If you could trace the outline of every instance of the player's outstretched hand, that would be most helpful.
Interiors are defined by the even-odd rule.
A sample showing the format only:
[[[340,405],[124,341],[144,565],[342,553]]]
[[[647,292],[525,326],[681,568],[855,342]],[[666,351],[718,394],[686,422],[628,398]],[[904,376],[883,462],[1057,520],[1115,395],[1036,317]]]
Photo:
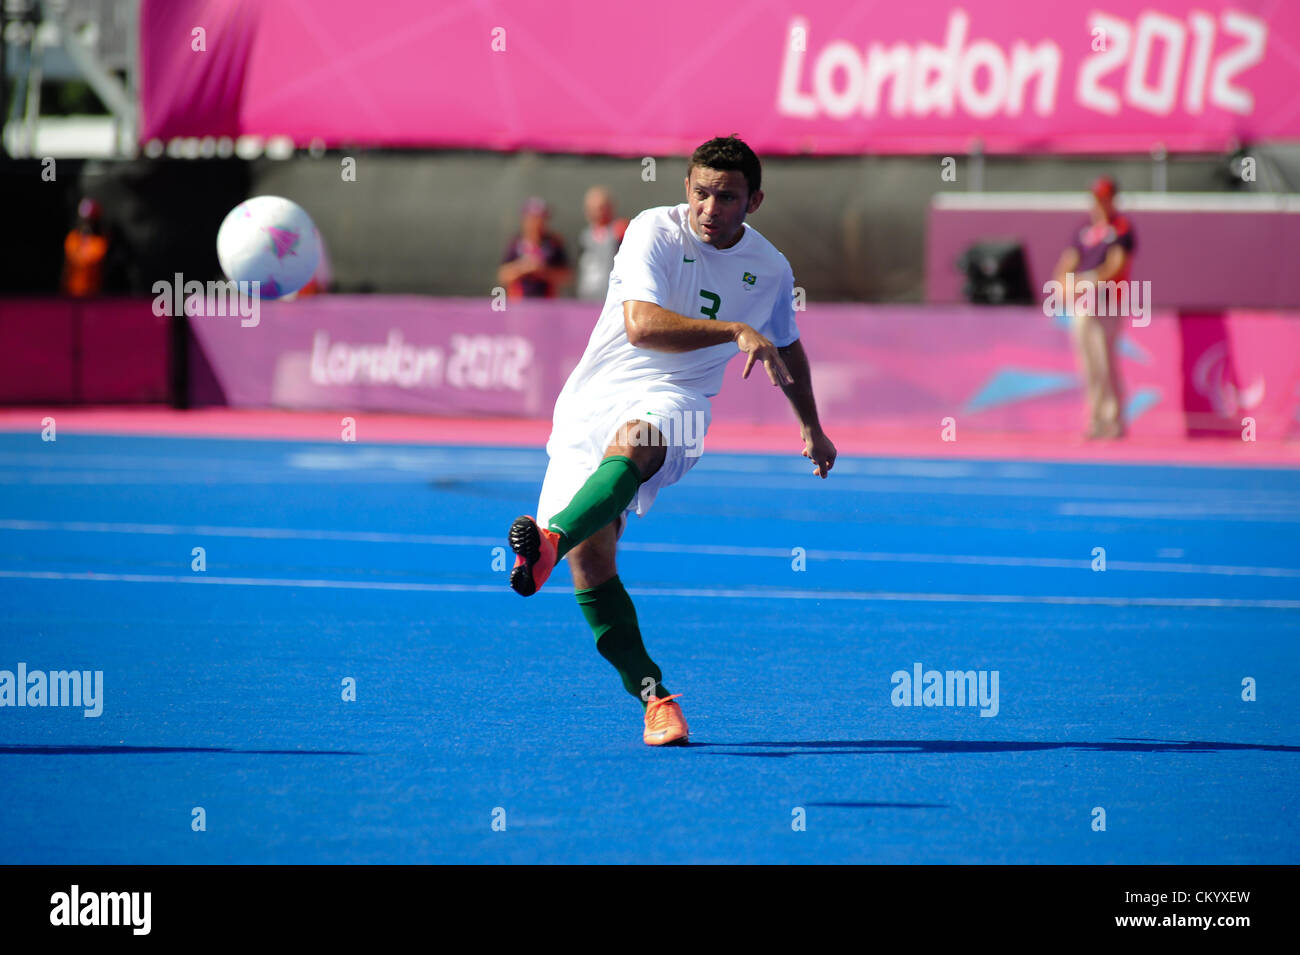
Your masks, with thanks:
[[[816,464],[812,473],[825,479],[837,456],[836,448],[823,431],[818,431],[804,435],[805,446],[802,455],[811,459]]]
[[[786,386],[793,384],[794,380],[773,343],[747,324],[736,337],[738,347],[748,355],[741,378],[747,379],[755,362],[762,360],[773,385]]]

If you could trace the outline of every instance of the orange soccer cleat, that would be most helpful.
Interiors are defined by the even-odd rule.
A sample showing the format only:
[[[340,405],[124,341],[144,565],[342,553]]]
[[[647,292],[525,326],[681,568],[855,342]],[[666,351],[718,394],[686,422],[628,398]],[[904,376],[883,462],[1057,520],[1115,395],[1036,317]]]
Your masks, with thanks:
[[[556,564],[560,537],[558,533],[540,527],[532,516],[521,516],[515,520],[509,532],[509,541],[514,552],[518,555],[510,576],[510,583],[513,589],[522,596],[531,596],[544,584]]]
[[[682,745],[687,744],[689,731],[680,706],[673,701],[681,694],[675,694],[662,699],[651,697],[645,712],[644,742],[648,745],[657,746],[677,744]]]

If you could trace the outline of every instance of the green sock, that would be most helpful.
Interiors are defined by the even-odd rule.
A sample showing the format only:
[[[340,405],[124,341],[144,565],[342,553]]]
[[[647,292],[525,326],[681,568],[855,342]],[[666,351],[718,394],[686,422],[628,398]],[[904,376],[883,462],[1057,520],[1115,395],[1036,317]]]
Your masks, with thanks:
[[[556,560],[561,559],[575,546],[593,535],[619,516],[632,501],[642,481],[640,470],[632,460],[625,456],[613,456],[604,459],[565,508],[552,517],[547,529],[560,533],[561,539]]]
[[[575,591],[575,596],[595,636],[598,652],[616,668],[627,692],[641,700],[643,707],[648,703],[641,696],[646,678],[654,679],[656,685],[652,694],[661,699],[669,695],[669,691],[659,683],[662,673],[646,652],[639,629],[634,604],[617,575],[594,588]]]

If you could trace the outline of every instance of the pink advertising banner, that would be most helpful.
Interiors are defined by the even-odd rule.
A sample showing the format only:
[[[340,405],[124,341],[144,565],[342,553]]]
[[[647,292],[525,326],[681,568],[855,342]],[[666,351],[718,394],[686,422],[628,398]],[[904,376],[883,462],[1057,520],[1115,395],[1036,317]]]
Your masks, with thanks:
[[[488,300],[361,296],[319,296],[296,302],[262,304],[258,324],[246,327],[238,317],[191,315],[194,403],[341,411],[395,411],[460,416],[551,417],[556,396],[582,354],[598,313],[592,304],[554,300],[513,303],[504,311],[493,311]],[[828,425],[935,429],[949,415],[975,431],[1068,433],[1082,426],[1083,400],[1067,325],[1036,307],[811,305],[800,316],[801,334],[810,358],[821,419]],[[1300,429],[1300,314],[1234,311],[1188,315],[1156,311],[1126,330],[1119,350],[1129,418],[1134,435],[1218,434],[1240,440],[1244,417],[1251,417],[1260,440],[1293,437]],[[741,380],[742,361],[729,364],[721,393],[713,399],[714,418],[740,424],[796,426],[788,400],[761,375]]]
[[[690,0],[659,0],[654,4],[569,0],[531,3],[494,0],[388,0],[362,9],[350,0],[144,0],[141,19],[142,139],[194,136],[283,135],[306,144],[543,150],[623,155],[686,154],[706,138],[736,132],[763,154],[961,153],[978,140],[988,152],[1093,152],[1223,149],[1239,141],[1300,139],[1300,4],[1286,0],[1109,0],[1081,5],[1019,0],[916,0],[910,3],[828,0],[735,4],[719,15]]]

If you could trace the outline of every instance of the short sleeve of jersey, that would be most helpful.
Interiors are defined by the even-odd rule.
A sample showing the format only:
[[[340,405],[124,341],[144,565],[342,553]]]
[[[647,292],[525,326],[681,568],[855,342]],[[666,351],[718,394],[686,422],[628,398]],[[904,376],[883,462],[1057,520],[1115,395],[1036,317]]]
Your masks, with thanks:
[[[792,271],[787,266],[780,294],[776,298],[766,336],[776,347],[786,347],[798,339],[800,334],[795,320],[794,301],[794,283]]]
[[[1130,253],[1134,252],[1136,245],[1135,234],[1131,224],[1128,220],[1124,220],[1122,230],[1117,230],[1118,234],[1116,244]]]
[[[643,213],[634,219],[628,226],[616,255],[610,277],[610,289],[620,304],[630,300],[651,302],[662,307],[670,300],[671,254],[675,248],[671,243],[671,238],[655,227],[651,216]]]
[[[1084,250],[1083,237],[1087,227],[1087,223],[1075,229],[1071,236],[1070,245],[1075,251],[1081,254]]]

